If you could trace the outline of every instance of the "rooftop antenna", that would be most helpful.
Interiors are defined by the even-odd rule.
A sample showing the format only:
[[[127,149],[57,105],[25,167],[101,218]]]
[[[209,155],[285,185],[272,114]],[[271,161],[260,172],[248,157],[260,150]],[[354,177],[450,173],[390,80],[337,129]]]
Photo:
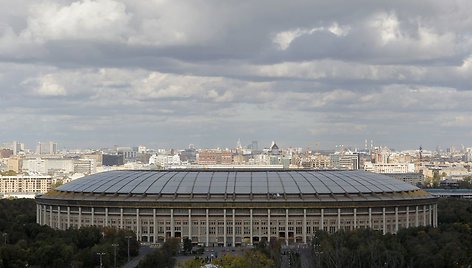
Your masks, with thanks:
[[[420,162],[422,162],[422,158],[423,150],[422,146],[420,144],[419,151],[419,156]]]

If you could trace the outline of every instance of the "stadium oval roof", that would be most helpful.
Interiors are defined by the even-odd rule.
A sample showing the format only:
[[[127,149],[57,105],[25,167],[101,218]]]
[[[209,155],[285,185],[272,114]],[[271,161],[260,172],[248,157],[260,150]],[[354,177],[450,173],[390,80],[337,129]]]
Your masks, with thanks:
[[[60,192],[103,194],[161,195],[178,195],[183,194],[202,195],[216,195],[220,194],[229,195],[268,195],[272,194],[293,195],[314,194],[318,195],[331,194],[368,194],[419,191],[417,187],[387,176],[363,171],[344,171],[336,170],[332,171],[294,170],[167,170],[165,171],[112,171],[100,173],[80,178],[55,189]]]

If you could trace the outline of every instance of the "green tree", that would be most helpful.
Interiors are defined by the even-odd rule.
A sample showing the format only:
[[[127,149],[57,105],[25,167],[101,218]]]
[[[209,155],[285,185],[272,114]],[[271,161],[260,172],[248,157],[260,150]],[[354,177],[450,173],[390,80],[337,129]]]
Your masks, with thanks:
[[[155,250],[150,254],[146,255],[139,263],[138,267],[140,268],[159,267],[166,268],[170,268],[174,267],[175,263],[175,259],[164,250],[160,248]]]
[[[192,245],[192,240],[187,237],[186,236],[183,240],[183,250],[188,253],[191,252],[193,246]]]
[[[274,267],[276,263],[261,252],[257,250],[247,250],[244,255],[238,255],[226,254],[214,260],[213,263],[219,265],[224,268],[231,268],[248,267],[259,268]]]
[[[187,260],[177,266],[180,268],[200,268],[205,264],[205,260],[201,258],[197,257],[196,257],[193,259]]]
[[[10,170],[6,171],[0,172],[0,175],[3,176],[16,176],[17,174],[16,172],[12,170]]]
[[[162,268],[170,267],[168,268],[174,267],[175,263],[175,258],[172,256],[176,256],[180,248],[180,240],[176,238],[170,238],[164,243],[162,247],[155,250],[150,254],[146,255],[139,263],[138,267],[164,267]]]

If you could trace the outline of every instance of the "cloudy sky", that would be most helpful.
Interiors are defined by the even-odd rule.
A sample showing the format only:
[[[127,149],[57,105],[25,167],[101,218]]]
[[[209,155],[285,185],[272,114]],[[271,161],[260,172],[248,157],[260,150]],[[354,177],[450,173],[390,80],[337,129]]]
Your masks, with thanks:
[[[191,143],[201,147],[234,146],[239,137],[244,145],[256,139],[261,146],[275,139],[282,146],[314,146],[317,142],[321,148],[331,148],[339,144],[364,147],[364,139],[399,149],[459,145],[472,146],[472,1],[281,1],[269,0],[249,1],[191,0],[185,1],[85,0],[81,1],[55,0],[34,1],[26,0],[0,0],[0,113],[0,141],[17,140],[31,145],[39,141],[57,141],[62,148],[144,144],[153,147],[185,147]]]

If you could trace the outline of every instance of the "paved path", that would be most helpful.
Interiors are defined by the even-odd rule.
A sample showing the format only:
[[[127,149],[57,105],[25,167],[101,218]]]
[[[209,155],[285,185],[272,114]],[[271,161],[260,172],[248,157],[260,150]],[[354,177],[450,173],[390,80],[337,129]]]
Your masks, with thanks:
[[[129,262],[122,266],[124,268],[134,268],[138,266],[140,260],[150,253],[153,252],[154,248],[150,248],[149,246],[141,246],[139,250],[139,255],[132,259]]]

